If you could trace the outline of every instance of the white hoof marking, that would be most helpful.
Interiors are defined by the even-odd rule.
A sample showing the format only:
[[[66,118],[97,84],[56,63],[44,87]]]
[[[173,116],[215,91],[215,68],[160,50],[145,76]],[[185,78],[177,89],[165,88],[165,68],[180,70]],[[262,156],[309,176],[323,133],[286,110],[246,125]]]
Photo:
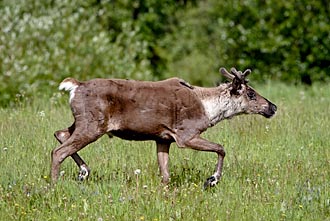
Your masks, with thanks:
[[[81,181],[86,180],[89,175],[89,171],[87,167],[85,165],[81,165],[80,167],[80,171],[78,177],[79,180]]]

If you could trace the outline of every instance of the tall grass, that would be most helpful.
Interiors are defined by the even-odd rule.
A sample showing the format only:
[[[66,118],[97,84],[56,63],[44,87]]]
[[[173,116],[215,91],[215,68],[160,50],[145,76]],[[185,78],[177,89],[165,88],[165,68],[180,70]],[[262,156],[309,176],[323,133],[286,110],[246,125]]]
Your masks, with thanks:
[[[37,97],[20,105],[15,109],[0,109],[0,220],[182,220],[330,220],[330,152],[329,125],[330,89],[325,85],[315,85],[309,88],[280,84],[256,86],[257,90],[278,105],[278,114],[269,120],[259,116],[242,116],[221,123],[204,134],[207,139],[223,144],[227,153],[225,160],[223,177],[218,186],[207,191],[201,191],[204,180],[213,173],[217,156],[212,153],[204,153],[186,149],[180,149],[172,145],[170,156],[171,183],[167,189],[161,185],[156,160],[155,144],[151,142],[130,142],[115,138],[110,140],[104,137],[79,152],[92,169],[91,178],[86,182],[80,183],[76,181],[78,169],[71,159],[66,159],[61,167],[61,178],[56,186],[49,186],[50,151],[58,145],[53,136],[54,131],[68,126],[73,122],[67,102],[67,95],[56,94],[52,99]],[[138,169],[142,170],[140,174],[133,173]]]

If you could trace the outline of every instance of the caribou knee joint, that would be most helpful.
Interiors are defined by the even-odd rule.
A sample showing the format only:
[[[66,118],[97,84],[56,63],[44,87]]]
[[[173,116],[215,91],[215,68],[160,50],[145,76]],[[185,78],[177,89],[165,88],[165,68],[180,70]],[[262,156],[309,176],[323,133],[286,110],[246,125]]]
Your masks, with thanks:
[[[64,130],[58,130],[60,131],[56,131],[54,134],[55,138],[61,143],[63,143],[70,137],[70,133],[68,131]]]

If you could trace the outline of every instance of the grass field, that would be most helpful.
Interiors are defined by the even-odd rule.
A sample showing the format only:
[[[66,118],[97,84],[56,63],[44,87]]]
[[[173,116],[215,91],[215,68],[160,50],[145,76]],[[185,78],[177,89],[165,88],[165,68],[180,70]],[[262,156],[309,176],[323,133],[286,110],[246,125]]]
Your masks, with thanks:
[[[330,220],[330,122],[329,118],[330,104],[330,89],[328,85],[315,85],[309,88],[279,84],[254,86],[262,94],[278,105],[278,113],[271,120],[258,116],[242,116],[221,123],[204,133],[204,137],[224,145],[227,153],[224,164],[224,173],[222,179],[216,187],[207,191],[202,190],[203,183],[213,172],[217,158],[216,154],[198,152],[188,149],[179,149],[173,143],[170,154],[171,183],[167,189],[160,185],[154,142],[132,142],[104,137],[81,151],[81,155],[92,169],[92,174],[87,182],[80,183],[76,181],[78,170],[72,159],[66,159],[62,165],[60,182],[52,187],[49,183],[50,151],[58,145],[53,136],[54,131],[68,126],[72,123],[71,112],[67,103],[68,95],[54,94],[53,99],[45,99],[41,96],[26,101],[15,109],[0,109],[0,220],[139,220],[163,221],[174,220],[267,220]],[[142,171],[139,175],[133,173],[138,169]]]

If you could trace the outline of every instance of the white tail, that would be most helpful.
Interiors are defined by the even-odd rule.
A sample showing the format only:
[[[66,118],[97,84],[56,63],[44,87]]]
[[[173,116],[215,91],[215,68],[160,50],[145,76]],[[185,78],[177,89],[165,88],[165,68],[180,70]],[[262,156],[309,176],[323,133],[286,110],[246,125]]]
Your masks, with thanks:
[[[70,96],[69,101],[71,104],[71,102],[74,97],[76,88],[81,84],[75,79],[71,78],[67,78],[61,82],[59,86],[59,90],[71,91],[70,92]]]

